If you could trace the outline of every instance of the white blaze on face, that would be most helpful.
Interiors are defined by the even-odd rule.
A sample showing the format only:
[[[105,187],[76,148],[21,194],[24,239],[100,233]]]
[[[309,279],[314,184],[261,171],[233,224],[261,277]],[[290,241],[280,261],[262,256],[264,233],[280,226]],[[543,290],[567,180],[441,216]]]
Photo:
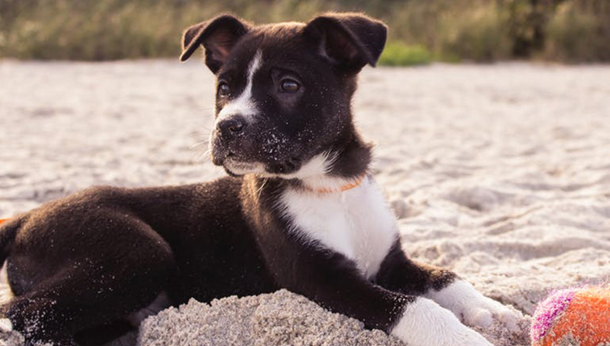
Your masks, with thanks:
[[[252,123],[253,118],[257,113],[256,103],[252,100],[253,77],[262,64],[262,51],[258,49],[253,58],[248,65],[246,86],[240,95],[227,103],[218,114],[216,122],[217,123],[222,120],[230,117],[234,115],[239,115],[243,116],[247,123]]]
[[[255,74],[260,68],[262,64],[262,50],[257,50],[254,56],[248,65],[246,73],[246,84],[241,94],[227,103],[220,111],[215,122],[214,128],[218,128],[218,123],[223,120],[239,115],[245,120],[246,124],[252,124],[254,121],[254,117],[259,113],[255,102],[252,97],[253,79]],[[240,175],[252,173],[264,173],[264,167],[261,163],[253,162],[243,162],[227,159],[224,164],[226,169],[235,174]],[[210,150],[212,150],[216,130],[210,133]]]

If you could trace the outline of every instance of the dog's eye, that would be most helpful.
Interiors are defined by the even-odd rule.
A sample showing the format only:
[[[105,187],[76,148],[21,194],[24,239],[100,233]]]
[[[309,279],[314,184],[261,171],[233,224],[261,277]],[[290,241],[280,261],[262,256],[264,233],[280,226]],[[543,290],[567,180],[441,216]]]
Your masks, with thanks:
[[[299,83],[296,81],[292,79],[283,79],[280,84],[280,92],[287,93],[295,93],[299,91],[301,87]]]
[[[218,92],[219,96],[228,96],[230,92],[230,89],[227,83],[225,82],[220,82],[218,85]]]

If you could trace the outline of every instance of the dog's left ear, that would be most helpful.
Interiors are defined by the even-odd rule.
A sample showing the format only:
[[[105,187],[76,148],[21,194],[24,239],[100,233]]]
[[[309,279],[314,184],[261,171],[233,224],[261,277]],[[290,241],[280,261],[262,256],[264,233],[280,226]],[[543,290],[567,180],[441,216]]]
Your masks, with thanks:
[[[320,54],[334,64],[348,69],[358,71],[367,64],[375,66],[384,48],[387,36],[387,26],[379,21],[358,13],[330,13],[315,18],[306,24],[305,33],[319,45]]]
[[[191,26],[184,31],[182,42],[183,51],[180,57],[180,61],[186,61],[201,45],[205,50],[205,63],[214,74],[222,67],[230,51],[239,39],[250,30],[250,25],[246,22],[232,15],[224,14],[205,22]]]

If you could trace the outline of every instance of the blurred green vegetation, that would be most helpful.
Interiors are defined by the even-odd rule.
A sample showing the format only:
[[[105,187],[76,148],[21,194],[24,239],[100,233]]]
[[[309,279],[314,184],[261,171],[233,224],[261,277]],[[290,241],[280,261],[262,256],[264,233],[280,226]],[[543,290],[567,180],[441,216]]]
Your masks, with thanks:
[[[383,53],[379,60],[378,64],[388,66],[405,66],[424,65],[430,63],[432,59],[431,53],[426,47],[419,45],[410,46],[398,41],[392,41],[387,44]]]
[[[305,21],[323,11],[361,11],[385,21],[390,26],[390,41],[379,64],[394,65],[417,65],[436,60],[487,62],[514,59],[538,59],[573,63],[610,61],[610,0],[309,0],[226,0],[222,1],[198,0],[0,0],[0,58],[37,59],[104,60],[132,58],[173,57],[180,55],[179,39],[184,28],[223,12],[232,12],[256,23],[296,20]]]

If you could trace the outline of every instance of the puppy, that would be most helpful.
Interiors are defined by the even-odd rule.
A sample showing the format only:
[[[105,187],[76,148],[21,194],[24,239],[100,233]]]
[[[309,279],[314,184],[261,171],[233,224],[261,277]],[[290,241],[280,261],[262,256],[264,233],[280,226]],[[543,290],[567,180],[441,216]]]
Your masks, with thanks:
[[[472,286],[449,271],[413,262],[402,251],[395,219],[380,190],[368,172],[372,150],[354,127],[351,106],[358,72],[366,65],[375,65],[383,49],[387,30],[385,24],[357,13],[320,15],[307,23],[286,23],[255,26],[226,14],[188,28],[184,34],[181,61],[185,61],[201,46],[205,51],[205,64],[217,76],[216,119],[210,142],[213,164],[224,167],[229,176],[209,183],[182,186],[133,189],[97,187],[51,202],[11,220],[0,228],[0,260],[7,262],[8,278],[14,297],[1,311],[30,342],[52,342],[56,345],[100,344],[137,326],[141,319],[168,306],[182,304],[192,297],[203,302],[230,295],[253,295],[285,288],[303,295],[330,310],[361,320],[369,328],[379,328],[413,346],[482,346],[491,344],[464,324],[486,326],[495,318],[514,325],[516,316],[509,309],[477,292]]]

